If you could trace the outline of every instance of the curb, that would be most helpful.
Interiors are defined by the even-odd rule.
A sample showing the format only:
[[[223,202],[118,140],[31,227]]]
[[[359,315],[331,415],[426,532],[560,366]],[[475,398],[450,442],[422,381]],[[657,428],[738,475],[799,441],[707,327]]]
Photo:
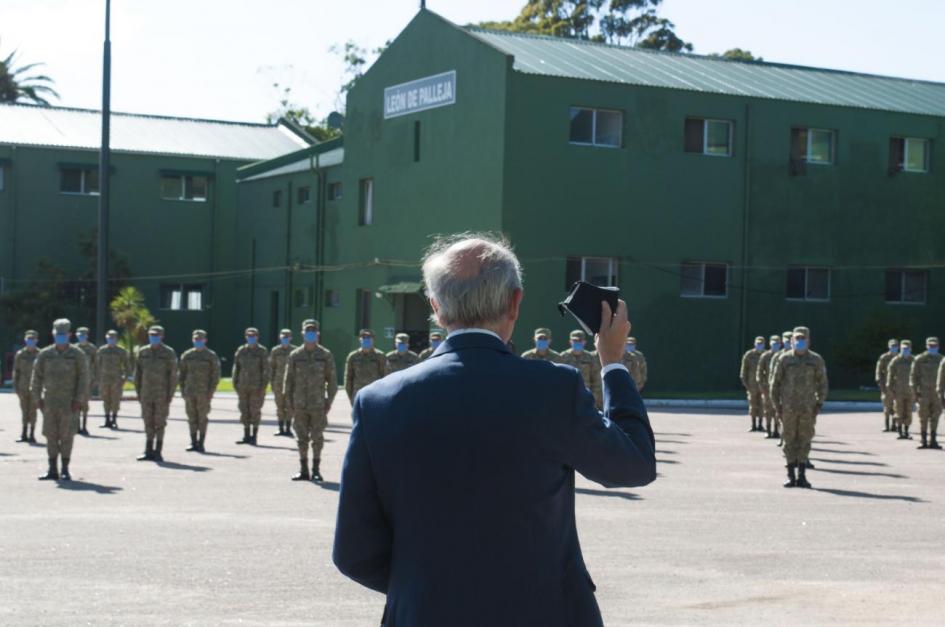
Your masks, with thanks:
[[[748,410],[748,401],[730,400],[671,399],[645,399],[644,402],[647,408],[711,409]],[[882,402],[858,401],[827,401],[824,405],[824,411],[845,412],[855,412],[882,411],[883,407]]]

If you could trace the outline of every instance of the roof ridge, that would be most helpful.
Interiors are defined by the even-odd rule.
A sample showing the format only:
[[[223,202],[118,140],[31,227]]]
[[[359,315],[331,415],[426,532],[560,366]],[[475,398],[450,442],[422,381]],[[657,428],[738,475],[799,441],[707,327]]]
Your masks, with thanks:
[[[112,111],[111,115],[116,116],[152,119],[182,121],[220,124],[238,126],[269,128],[277,128],[279,124],[224,120],[209,118],[188,117],[153,114]],[[15,103],[0,103],[0,106],[30,108],[42,110],[67,111],[71,112],[100,114],[102,110],[98,109],[48,105],[41,105],[13,102]]]
[[[648,49],[625,45],[581,39],[559,37],[551,35],[484,28],[478,26],[468,25],[460,28],[474,35],[480,33],[515,38],[533,39],[613,49],[660,56],[671,56],[688,59],[697,59],[715,62],[730,63],[815,72],[823,72],[827,73],[932,85],[945,87],[945,82],[935,81],[846,70],[766,61],[730,59],[719,56]]]

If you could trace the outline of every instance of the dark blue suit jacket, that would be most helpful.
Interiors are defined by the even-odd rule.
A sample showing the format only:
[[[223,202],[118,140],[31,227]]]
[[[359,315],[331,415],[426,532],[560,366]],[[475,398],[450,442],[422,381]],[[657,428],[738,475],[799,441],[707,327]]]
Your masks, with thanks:
[[[343,468],[333,558],[340,571],[362,585],[388,595],[382,624],[388,627],[585,627],[603,624],[580,548],[575,520],[574,471],[607,486],[642,486],[656,479],[655,444],[644,405],[628,372],[610,371],[604,379],[604,417],[598,411],[578,372],[571,367],[514,357],[500,340],[482,332],[449,337],[428,360],[362,388],[354,402],[352,433]]]

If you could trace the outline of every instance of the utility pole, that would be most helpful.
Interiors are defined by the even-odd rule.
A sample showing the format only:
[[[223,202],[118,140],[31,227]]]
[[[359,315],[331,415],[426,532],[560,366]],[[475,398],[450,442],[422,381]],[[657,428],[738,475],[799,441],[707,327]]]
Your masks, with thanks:
[[[104,49],[103,56],[101,143],[99,162],[99,178],[100,184],[98,222],[96,323],[95,329],[100,344],[105,344],[106,322],[106,314],[108,302],[108,271],[109,225],[110,175],[110,71],[111,61],[110,38],[110,0],[106,0]]]

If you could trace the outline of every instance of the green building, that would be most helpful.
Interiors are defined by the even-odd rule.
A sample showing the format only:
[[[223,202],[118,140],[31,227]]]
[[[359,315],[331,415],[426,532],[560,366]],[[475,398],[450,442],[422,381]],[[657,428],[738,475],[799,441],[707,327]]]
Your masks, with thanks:
[[[519,351],[529,348],[534,327],[551,326],[555,348],[563,348],[574,322],[560,318],[555,306],[575,279],[619,285],[630,307],[635,333],[650,362],[651,390],[723,390],[736,388],[739,357],[754,339],[802,324],[813,328],[813,347],[829,361],[834,386],[869,383],[868,362],[885,348],[886,332],[901,331],[919,342],[927,334],[945,334],[945,243],[945,169],[940,163],[945,132],[945,85],[775,64],[739,62],[460,27],[422,10],[348,94],[343,168],[333,174],[343,192],[340,202],[324,204],[324,235],[316,247],[323,261],[315,312],[322,323],[324,341],[340,358],[355,345],[357,328],[373,327],[385,349],[395,329],[421,334],[428,327],[418,260],[434,233],[485,230],[507,233],[524,263],[527,293],[514,343]],[[299,253],[283,232],[256,243],[257,258],[280,264]],[[256,288],[255,306],[265,308],[266,290],[282,304],[291,278],[282,277],[282,287]],[[840,368],[860,354],[861,369]],[[273,188],[258,195],[261,213]],[[289,190],[290,176],[270,179]]]
[[[311,143],[311,138],[287,125],[251,124],[116,113],[112,115],[111,249],[127,260],[133,284],[144,292],[148,306],[166,328],[169,343],[179,349],[189,346],[191,329],[200,327],[210,332],[211,341],[226,357],[239,340],[245,322],[231,316],[240,294],[236,288],[246,267],[237,264],[239,248],[237,213],[236,174],[238,166],[302,149]],[[93,236],[97,229],[100,115],[97,111],[7,104],[0,107],[0,290],[10,293],[37,276],[38,263],[45,258],[62,269],[68,278],[78,278],[90,263],[80,254],[79,241]],[[62,306],[65,314],[81,303],[94,305],[94,284],[76,282]],[[13,329],[0,326],[0,344],[7,355],[22,338],[23,329]],[[35,325],[47,343],[50,321],[36,320]],[[73,320],[74,324],[92,326],[94,320]]]

